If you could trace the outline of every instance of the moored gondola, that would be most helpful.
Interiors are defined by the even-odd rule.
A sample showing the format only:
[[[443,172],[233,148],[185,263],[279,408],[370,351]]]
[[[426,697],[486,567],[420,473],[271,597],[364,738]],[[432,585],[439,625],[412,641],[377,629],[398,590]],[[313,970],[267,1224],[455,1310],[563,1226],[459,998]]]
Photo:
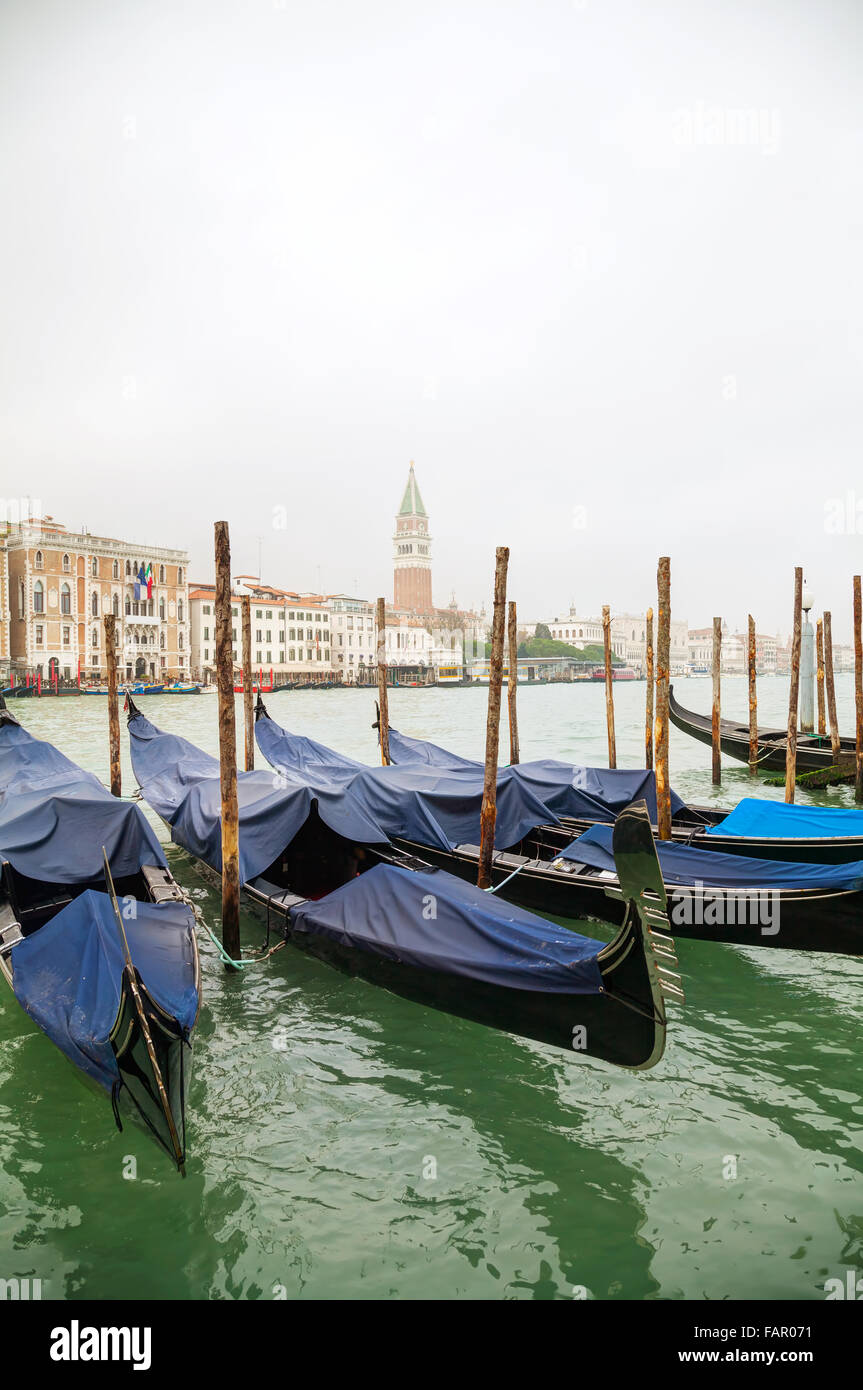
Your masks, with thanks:
[[[660,980],[658,955],[670,952],[670,938],[652,932],[664,923],[661,901],[649,893],[650,907],[618,898],[622,928],[608,945],[538,918],[429,864],[423,857],[394,848],[369,809],[336,787],[311,788],[301,777],[260,771],[238,773],[240,820],[240,879],[247,898],[288,941],[347,973],[444,1012],[633,1069],[652,1067],[663,1053],[666,1025],[663,992],[680,993],[673,976]],[[170,827],[172,839],[214,870],[221,864],[220,778],[218,762],[185,740],[158,730],[130,702],[129,727],[133,766],[145,799]],[[633,808],[628,823],[639,820],[642,845],[653,846],[646,814]]]
[[[74,764],[50,744],[34,739],[5,708],[0,709],[0,971],[23,1008],[87,1080],[109,1094],[119,1128],[121,1114],[129,1114],[160,1142],[182,1173],[186,1155],[185,1107],[191,1068],[191,1039],[199,1008],[200,975],[193,914],[168,869],[160,846],[139,806],[113,797],[95,777]]]
[[[796,768],[798,772],[821,770],[834,765],[830,736],[797,734]],[[712,745],[712,717],[687,710],[675,699],[673,685],[669,690],[669,719],[678,729],[705,744]],[[760,727],[757,731],[759,768],[766,770],[786,771],[787,730]],[[726,719],[719,719],[720,751],[740,761],[748,763],[750,757],[749,726]],[[840,739],[841,758],[851,760],[855,757],[856,744],[854,739],[844,737]]]

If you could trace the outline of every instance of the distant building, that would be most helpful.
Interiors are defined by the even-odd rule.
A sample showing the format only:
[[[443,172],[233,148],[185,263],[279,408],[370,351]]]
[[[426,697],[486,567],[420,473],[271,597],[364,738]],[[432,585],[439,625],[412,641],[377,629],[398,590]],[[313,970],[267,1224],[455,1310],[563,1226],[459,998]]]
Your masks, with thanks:
[[[394,607],[418,614],[430,614],[433,610],[431,572],[431,538],[429,534],[429,521],[416,481],[414,465],[411,461],[407,482],[396,518],[393,540],[394,586]]]
[[[330,595],[329,599],[333,665],[346,684],[362,684],[371,679],[377,664],[377,631],[374,604],[367,600],[344,595]]]
[[[242,671],[241,601],[246,592],[251,600],[251,658],[255,676],[262,669],[267,681],[271,670],[275,679],[304,677],[320,681],[332,677],[331,613],[324,597],[303,595],[269,586],[252,576],[237,576],[232,586],[232,653],[237,675]],[[195,678],[209,683],[215,681],[215,585],[206,583],[193,584],[190,595],[192,668]]]
[[[69,531],[50,516],[10,527],[5,539],[8,569],[10,666],[15,679],[27,673],[41,676],[43,681],[82,679],[103,679],[107,674],[102,617],[112,613],[117,619],[117,657],[121,680],[188,677],[190,666],[187,552]]]
[[[614,656],[641,674],[646,670],[646,614],[611,613],[611,649]],[[575,607],[571,605],[568,617],[554,620],[547,624],[552,637],[581,649],[589,645],[603,645],[604,638],[601,618],[578,617]],[[687,624],[685,620],[672,620],[670,626],[670,674],[683,674],[688,658],[687,641]],[[656,643],[656,626],[654,620],[654,652]]]

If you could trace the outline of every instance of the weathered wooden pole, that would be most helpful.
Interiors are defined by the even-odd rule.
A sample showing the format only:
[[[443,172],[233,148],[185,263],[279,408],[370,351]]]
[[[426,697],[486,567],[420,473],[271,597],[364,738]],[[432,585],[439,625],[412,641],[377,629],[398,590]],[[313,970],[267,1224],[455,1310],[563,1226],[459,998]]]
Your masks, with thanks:
[[[390,765],[387,676],[385,599],[381,597],[377,601],[377,670],[379,701],[379,732],[382,764],[386,766]]]
[[[824,654],[827,709],[830,728],[832,761],[835,766],[839,764],[841,753],[841,748],[836,705],[832,645],[832,621],[830,611],[825,611],[823,616],[824,626]]]
[[[753,775],[758,771],[759,758],[757,723],[757,702],[756,669],[757,646],[755,621],[751,613],[748,617],[748,680],[749,702],[749,771]]]
[[[610,608],[605,604],[602,608],[602,621],[605,667],[605,684],[608,746],[608,762],[609,768],[616,769],[615,723],[614,718],[613,693],[613,676],[611,654],[611,629]]]
[[[863,630],[863,603],[861,603],[861,578],[858,574],[853,580],[854,606],[855,691],[856,729],[856,756],[855,801],[859,803],[863,802]]]
[[[824,737],[826,732],[824,684],[825,677],[824,664],[823,619],[818,619],[816,625],[816,684],[817,706],[817,730],[819,737]]]
[[[481,814],[480,847],[477,885],[482,889],[490,889],[492,882],[491,873],[496,817],[496,791],[498,770],[499,732],[505,621],[506,617],[506,585],[509,549],[501,546],[496,551],[492,629],[484,784]]]
[[[793,628],[791,662],[788,724],[787,729],[785,799],[786,803],[793,803],[795,794],[798,708],[801,642],[802,591],[802,568],[796,566],[795,571]]]
[[[246,595],[241,598],[243,693],[245,753],[245,770],[254,770],[254,711],[251,654],[251,617],[250,596]]]
[[[670,557],[661,557],[658,563],[657,579],[658,591],[657,628],[655,741],[657,814],[658,832],[661,839],[667,840],[671,838],[671,808],[669,774],[669,719],[670,641]]]
[[[718,787],[721,783],[720,713],[721,667],[722,618],[715,616],[713,620],[712,673],[712,784]]]
[[[648,771],[653,769],[653,727],[654,705],[654,681],[655,677],[654,664],[653,607],[648,607],[646,615],[646,712],[645,735],[645,766]]]
[[[218,685],[219,748],[220,760],[222,878],[222,943],[228,957],[236,961],[240,954],[239,911],[239,827],[237,781],[235,703],[234,697],[230,542],[228,522],[215,522],[215,661]]]
[[[110,790],[112,795],[119,797],[121,792],[120,737],[116,649],[116,619],[114,614],[104,616],[104,629],[108,685],[109,748],[110,768]]]
[[[517,695],[518,673],[517,611],[515,601],[510,601],[508,605],[508,639],[509,651],[508,674],[508,705],[510,748],[510,765],[519,764],[519,744],[517,710]]]

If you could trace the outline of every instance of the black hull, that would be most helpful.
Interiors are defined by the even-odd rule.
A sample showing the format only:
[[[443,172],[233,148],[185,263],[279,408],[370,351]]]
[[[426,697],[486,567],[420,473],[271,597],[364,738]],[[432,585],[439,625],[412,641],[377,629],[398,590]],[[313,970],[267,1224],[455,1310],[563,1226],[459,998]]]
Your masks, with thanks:
[[[706,834],[691,825],[679,825],[672,823],[672,843],[692,845],[701,850],[713,851],[745,857],[828,865],[863,861],[863,837],[836,837],[796,838],[725,836],[716,833]],[[556,836],[562,846],[586,831],[596,822],[562,818],[563,834],[552,827],[542,827],[542,835],[547,842]],[[717,823],[728,813],[722,812],[715,815]]]
[[[186,1156],[185,1101],[191,1076],[192,1056],[191,1040],[184,1035],[173,1018],[163,1012],[155,1003],[138,976],[138,988],[158,1066],[164,1085],[180,1149],[180,1157],[176,1156],[152,1069],[141,1023],[128,982],[124,977],[120,1008],[111,1041],[123,1083],[117,1100],[120,1109],[125,1110],[145,1126],[182,1171]]]
[[[738,922],[741,894],[707,886],[701,891],[669,883],[665,885],[669,900],[669,925],[675,939],[679,938],[731,944],[855,955],[863,955],[863,891],[780,891],[766,896],[755,921]],[[600,879],[593,870],[565,872],[545,862],[529,861],[512,878],[515,856],[502,855],[492,867],[492,883],[502,897],[528,909],[557,918],[580,920],[591,918],[620,925],[624,906],[605,892],[616,884],[616,879]],[[460,847],[451,853],[397,840],[398,846],[474,884],[478,873],[476,847]],[[727,923],[719,926],[703,920],[707,906],[715,901],[721,905],[715,914]]]
[[[796,759],[796,771],[801,772],[823,770],[834,766],[830,737],[798,735]],[[682,707],[676,700],[671,686],[669,693],[669,719],[677,728],[703,743],[712,745],[712,717],[697,714]],[[786,730],[773,730],[758,728],[758,767],[763,770],[786,771]],[[745,763],[749,762],[749,727],[722,718],[720,722],[720,748],[723,753]],[[853,760],[856,754],[855,740],[841,738],[841,757]]]
[[[290,908],[284,905],[284,894],[267,892],[270,886],[253,883],[245,885],[246,896],[272,928],[279,921],[289,942],[342,973],[386,989],[403,998],[482,1025],[630,1069],[649,1069],[660,1060],[665,1046],[666,1016],[661,994],[653,987],[638,913],[631,912],[624,927],[598,958],[603,977],[604,994],[574,996],[510,989],[383,959],[357,948],[319,936],[290,931]],[[583,1028],[584,1046],[575,1047],[574,1039]]]

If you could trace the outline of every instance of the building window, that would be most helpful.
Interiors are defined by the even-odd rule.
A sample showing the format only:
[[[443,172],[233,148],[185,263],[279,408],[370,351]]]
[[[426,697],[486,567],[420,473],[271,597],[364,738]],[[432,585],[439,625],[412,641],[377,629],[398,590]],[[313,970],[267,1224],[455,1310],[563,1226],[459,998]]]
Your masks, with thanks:
[[[184,606],[181,598],[177,603],[177,618],[178,622],[182,622],[184,619]]]
[[[163,651],[165,648],[165,634],[160,632],[160,647]]]
[[[204,648],[203,657],[206,663],[209,659],[209,652],[208,648]]]
[[[36,550],[34,558],[34,567],[41,570],[44,566],[43,554],[41,550]]]
[[[97,577],[99,572],[98,559],[95,555],[91,559],[91,572],[94,577]]]
[[[94,590],[91,596],[91,612],[93,617],[98,617],[99,613],[99,608],[98,593]]]
[[[60,600],[60,610],[63,615],[71,615],[71,593],[70,586],[65,581],[61,587]]]
[[[279,664],[284,666],[285,660],[285,654],[284,650],[280,650],[279,655]]]
[[[62,630],[63,647],[70,647],[70,629],[68,626],[64,626]]]
[[[131,562],[127,558],[125,565],[125,572],[127,576],[131,576]]]
[[[178,646],[179,650],[183,650],[184,644],[184,637],[182,632],[179,632],[178,637]]]
[[[294,662],[296,659],[295,649],[290,647],[288,654],[288,658],[289,662]]]
[[[41,580],[37,580],[34,586],[33,597],[33,608],[35,613],[44,613],[45,609],[44,591],[44,587]]]
[[[98,627],[93,627],[91,635],[91,641],[93,648],[98,647]]]
[[[209,627],[204,627],[203,632],[203,637],[204,641],[209,641]]]
[[[261,665],[260,664],[262,661],[262,655],[260,650],[257,650],[255,659],[257,664]]]
[[[262,639],[262,633],[260,629],[257,628],[255,638],[256,642],[260,643]]]
[[[119,596],[115,594],[112,600],[112,612],[115,618],[120,617],[120,601]]]
[[[125,601],[125,613],[127,617],[131,615],[131,600],[127,594]]]
[[[166,578],[165,566],[162,563],[159,568],[159,582],[164,585]]]
[[[159,614],[160,620],[164,621],[166,617],[166,607],[164,598],[161,598],[159,604]]]
[[[115,580],[119,578],[119,562],[115,559],[112,565],[112,575]]]
[[[178,567],[177,576],[177,585],[180,586],[183,584],[183,571],[182,567]]]
[[[62,570],[67,573],[70,572],[70,557],[68,553],[65,553],[62,558]]]
[[[35,644],[40,647],[43,643],[43,632],[44,630],[41,624],[35,626]]]
[[[203,615],[211,615],[211,605],[203,605],[202,609]]]

